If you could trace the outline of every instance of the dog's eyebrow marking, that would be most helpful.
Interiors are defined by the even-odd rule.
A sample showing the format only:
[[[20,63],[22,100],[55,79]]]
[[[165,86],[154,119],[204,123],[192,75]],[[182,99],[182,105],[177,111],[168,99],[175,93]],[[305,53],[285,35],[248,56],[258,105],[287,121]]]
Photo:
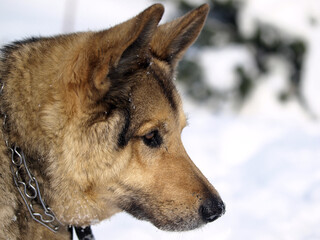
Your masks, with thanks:
[[[173,81],[169,75],[164,73],[164,71],[160,69],[161,68],[155,66],[150,69],[150,71],[156,80],[162,91],[162,92],[168,101],[172,109],[176,112],[177,110],[177,104],[174,98],[174,93],[175,87],[173,83]]]
[[[131,114],[130,115],[130,111],[126,110],[124,111],[125,117],[125,122],[123,127],[119,135],[118,136],[118,146],[121,148],[125,147],[127,144],[129,140],[128,136],[127,135],[129,134],[127,134],[129,130]]]

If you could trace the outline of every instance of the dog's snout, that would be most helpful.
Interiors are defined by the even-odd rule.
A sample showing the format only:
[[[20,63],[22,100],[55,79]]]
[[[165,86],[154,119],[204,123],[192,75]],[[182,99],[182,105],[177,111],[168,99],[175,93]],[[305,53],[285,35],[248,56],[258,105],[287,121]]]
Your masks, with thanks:
[[[199,213],[205,223],[211,222],[217,219],[222,216],[225,212],[225,205],[221,199],[213,198],[209,198],[205,200],[204,200],[199,209]]]

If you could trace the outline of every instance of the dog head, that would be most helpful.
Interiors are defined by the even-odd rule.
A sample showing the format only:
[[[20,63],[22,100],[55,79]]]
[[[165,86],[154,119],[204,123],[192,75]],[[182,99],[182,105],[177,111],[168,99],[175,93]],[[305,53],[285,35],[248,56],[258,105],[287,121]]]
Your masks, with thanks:
[[[150,7],[132,19],[105,31],[82,33],[60,37],[54,44],[60,43],[51,54],[56,56],[46,61],[59,61],[59,77],[48,90],[40,110],[40,123],[46,144],[43,151],[48,152],[48,166],[46,172],[50,179],[50,190],[47,194],[51,207],[62,222],[75,225],[84,225],[105,219],[115,213],[123,210],[138,218],[150,221],[160,229],[177,231],[193,229],[205,223],[213,221],[222,215],[226,209],[218,193],[192,162],[186,152],[181,141],[181,132],[186,125],[186,120],[179,95],[174,85],[175,68],[186,50],[196,39],[202,28],[208,12],[208,5],[204,5],[171,22],[158,26],[164,10],[162,5],[157,4]]]

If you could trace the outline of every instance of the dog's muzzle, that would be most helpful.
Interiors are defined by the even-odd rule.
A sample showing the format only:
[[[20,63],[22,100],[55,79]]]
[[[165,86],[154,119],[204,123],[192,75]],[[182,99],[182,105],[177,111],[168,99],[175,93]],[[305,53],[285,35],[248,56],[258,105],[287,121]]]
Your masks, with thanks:
[[[199,209],[199,213],[201,217],[205,223],[211,222],[217,219],[222,216],[225,212],[225,205],[221,199],[218,199],[214,197],[213,197],[205,200],[204,201],[201,205]]]

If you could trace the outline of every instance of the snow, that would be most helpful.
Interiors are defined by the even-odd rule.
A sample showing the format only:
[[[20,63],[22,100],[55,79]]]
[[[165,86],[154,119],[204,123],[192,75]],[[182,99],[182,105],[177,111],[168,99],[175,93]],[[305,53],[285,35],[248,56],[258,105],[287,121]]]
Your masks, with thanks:
[[[227,212],[222,218],[197,230],[183,233],[171,233],[160,231],[149,223],[137,220],[125,213],[119,214],[92,227],[96,240],[109,239],[121,240],[134,238],[144,240],[177,239],[190,240],[260,239],[307,240],[320,239],[320,126],[318,120],[310,117],[293,98],[281,106],[277,100],[278,93],[287,88],[287,67],[281,59],[271,59],[270,64],[272,71],[262,79],[238,114],[227,112],[215,115],[208,109],[199,107],[185,97],[185,108],[189,118],[189,125],[184,131],[182,136],[187,151],[195,163],[219,191],[227,207]],[[249,36],[256,24],[255,20],[274,25],[284,32],[304,39],[309,43],[303,75],[303,95],[314,114],[320,117],[320,83],[319,79],[320,37],[320,2],[316,0],[248,0],[240,15],[242,32]],[[2,0],[0,10],[0,44],[34,35],[51,35],[61,33],[63,26],[65,0],[52,1],[30,0],[26,2],[15,0]],[[82,31],[106,28],[129,18],[154,2],[146,0],[127,1],[77,0],[73,31]],[[247,68],[252,62],[246,49],[236,46],[229,46],[223,49],[208,50],[202,53],[199,61],[207,64],[205,71],[209,85],[230,90],[237,83],[232,72],[232,67],[240,62]],[[165,7],[170,9],[165,14],[165,19],[170,17],[173,11],[171,2],[164,2]],[[310,19],[318,20],[318,25],[310,25]]]
[[[251,54],[249,49],[243,46],[239,45],[228,45],[224,47],[214,48],[209,47],[201,50],[200,57],[200,63],[204,70],[205,77],[207,82],[209,86],[221,91],[228,91],[232,90],[239,84],[236,77],[236,73],[234,70],[234,66],[243,66],[244,70],[248,71],[252,65],[254,65],[253,55]]]
[[[275,0],[247,0],[239,16],[241,31],[244,35],[250,36],[254,31],[258,22],[261,22],[269,25],[276,26],[281,30],[289,34],[308,40],[310,35],[314,32],[313,26],[311,23],[312,19],[319,22],[320,10],[320,2],[317,0],[283,0],[279,1]]]
[[[301,105],[297,98],[292,98],[285,102],[279,103],[279,97],[281,93],[289,90],[289,81],[288,83],[289,75],[288,66],[282,59],[274,57],[268,61],[270,72],[261,77],[257,83],[257,85],[254,90],[249,96],[244,105],[240,111],[241,115],[250,116],[257,116],[267,118],[271,118],[276,120],[283,121],[284,119],[298,121],[310,121],[311,116],[307,112]]]
[[[60,0],[52,1],[30,0],[26,1],[12,0],[2,0],[0,4],[0,44],[33,36],[44,36],[53,35],[70,32],[94,30],[100,30],[105,29],[127,20],[142,11],[146,8],[155,3],[149,0],[137,0],[133,1],[123,0],[112,1],[96,0],[91,1],[81,0]],[[166,12],[161,21],[162,22],[169,18],[171,19],[174,12],[174,5],[170,2],[165,4]],[[75,19],[71,20],[69,15],[65,13],[65,8],[69,8],[75,12],[70,13]],[[66,27],[65,22],[71,22],[72,27]]]
[[[320,74],[319,60],[320,52],[320,26],[317,26],[317,29],[313,33],[309,40],[309,48],[307,52],[306,62],[304,72],[304,81],[302,87],[302,91],[307,103],[310,107],[311,110],[319,119],[320,115],[320,96],[319,92],[320,86],[320,82],[319,78]]]

